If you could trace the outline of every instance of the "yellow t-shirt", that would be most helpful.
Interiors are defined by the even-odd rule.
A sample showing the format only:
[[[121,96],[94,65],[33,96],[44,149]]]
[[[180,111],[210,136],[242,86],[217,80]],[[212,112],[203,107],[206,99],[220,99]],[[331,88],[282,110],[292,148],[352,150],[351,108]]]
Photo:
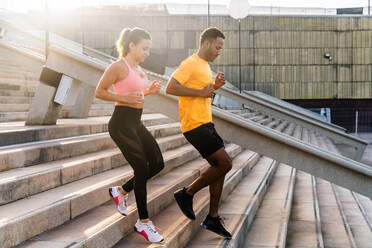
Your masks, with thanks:
[[[172,77],[178,81],[182,85],[188,88],[197,89],[202,89],[213,83],[212,72],[207,61],[201,58],[196,53],[183,61],[181,64],[173,74]],[[203,124],[212,122],[211,102],[211,98],[197,97],[179,97],[179,114],[181,129],[183,133],[194,129]]]

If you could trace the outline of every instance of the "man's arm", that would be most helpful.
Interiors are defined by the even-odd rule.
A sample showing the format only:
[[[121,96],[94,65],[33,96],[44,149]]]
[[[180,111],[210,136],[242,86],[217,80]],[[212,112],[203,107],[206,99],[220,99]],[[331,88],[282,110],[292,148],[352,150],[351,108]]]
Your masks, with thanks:
[[[180,84],[177,80],[172,77],[171,78],[168,82],[166,89],[166,93],[169,94],[178,96],[182,96],[201,97],[209,98],[213,97],[214,93],[214,89],[211,85],[206,87],[202,89],[201,90],[188,88]]]

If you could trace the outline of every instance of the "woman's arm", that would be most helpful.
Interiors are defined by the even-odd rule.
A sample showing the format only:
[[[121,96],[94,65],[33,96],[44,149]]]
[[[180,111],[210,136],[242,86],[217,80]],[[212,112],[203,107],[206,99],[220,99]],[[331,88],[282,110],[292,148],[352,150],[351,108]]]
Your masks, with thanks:
[[[140,96],[140,94],[135,93],[125,96],[113,93],[109,89],[112,85],[114,83],[118,80],[117,75],[119,75],[119,71],[123,69],[118,63],[113,63],[106,69],[101,78],[96,88],[95,95],[95,97],[103,100],[115,102],[128,103],[132,103],[139,104],[143,102],[142,96]]]

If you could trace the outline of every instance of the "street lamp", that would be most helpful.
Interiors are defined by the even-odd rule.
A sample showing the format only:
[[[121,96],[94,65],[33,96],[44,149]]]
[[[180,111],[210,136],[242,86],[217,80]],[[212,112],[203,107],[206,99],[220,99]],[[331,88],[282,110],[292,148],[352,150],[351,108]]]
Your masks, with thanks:
[[[239,25],[239,31],[238,35],[239,45],[239,56],[238,54],[239,60],[239,91],[241,92],[241,44],[241,40],[240,36],[241,31],[241,27],[240,22],[241,24],[241,19],[244,19],[248,14],[250,8],[249,1],[247,0],[230,0],[228,7],[229,14],[232,18],[237,19],[238,19]]]

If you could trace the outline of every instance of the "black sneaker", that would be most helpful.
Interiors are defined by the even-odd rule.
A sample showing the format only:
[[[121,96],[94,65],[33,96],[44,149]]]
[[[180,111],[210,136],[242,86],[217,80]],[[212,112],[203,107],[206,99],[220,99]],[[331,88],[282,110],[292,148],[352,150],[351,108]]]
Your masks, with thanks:
[[[227,231],[221,222],[222,222],[222,220],[219,216],[213,217],[212,217],[209,215],[207,215],[207,216],[203,223],[202,222],[202,227],[211,231],[227,239],[231,239],[232,235]]]
[[[179,207],[185,216],[193,220],[195,220],[195,216],[192,205],[193,205],[193,196],[191,196],[186,193],[186,188],[183,188],[174,193],[174,196]]]

